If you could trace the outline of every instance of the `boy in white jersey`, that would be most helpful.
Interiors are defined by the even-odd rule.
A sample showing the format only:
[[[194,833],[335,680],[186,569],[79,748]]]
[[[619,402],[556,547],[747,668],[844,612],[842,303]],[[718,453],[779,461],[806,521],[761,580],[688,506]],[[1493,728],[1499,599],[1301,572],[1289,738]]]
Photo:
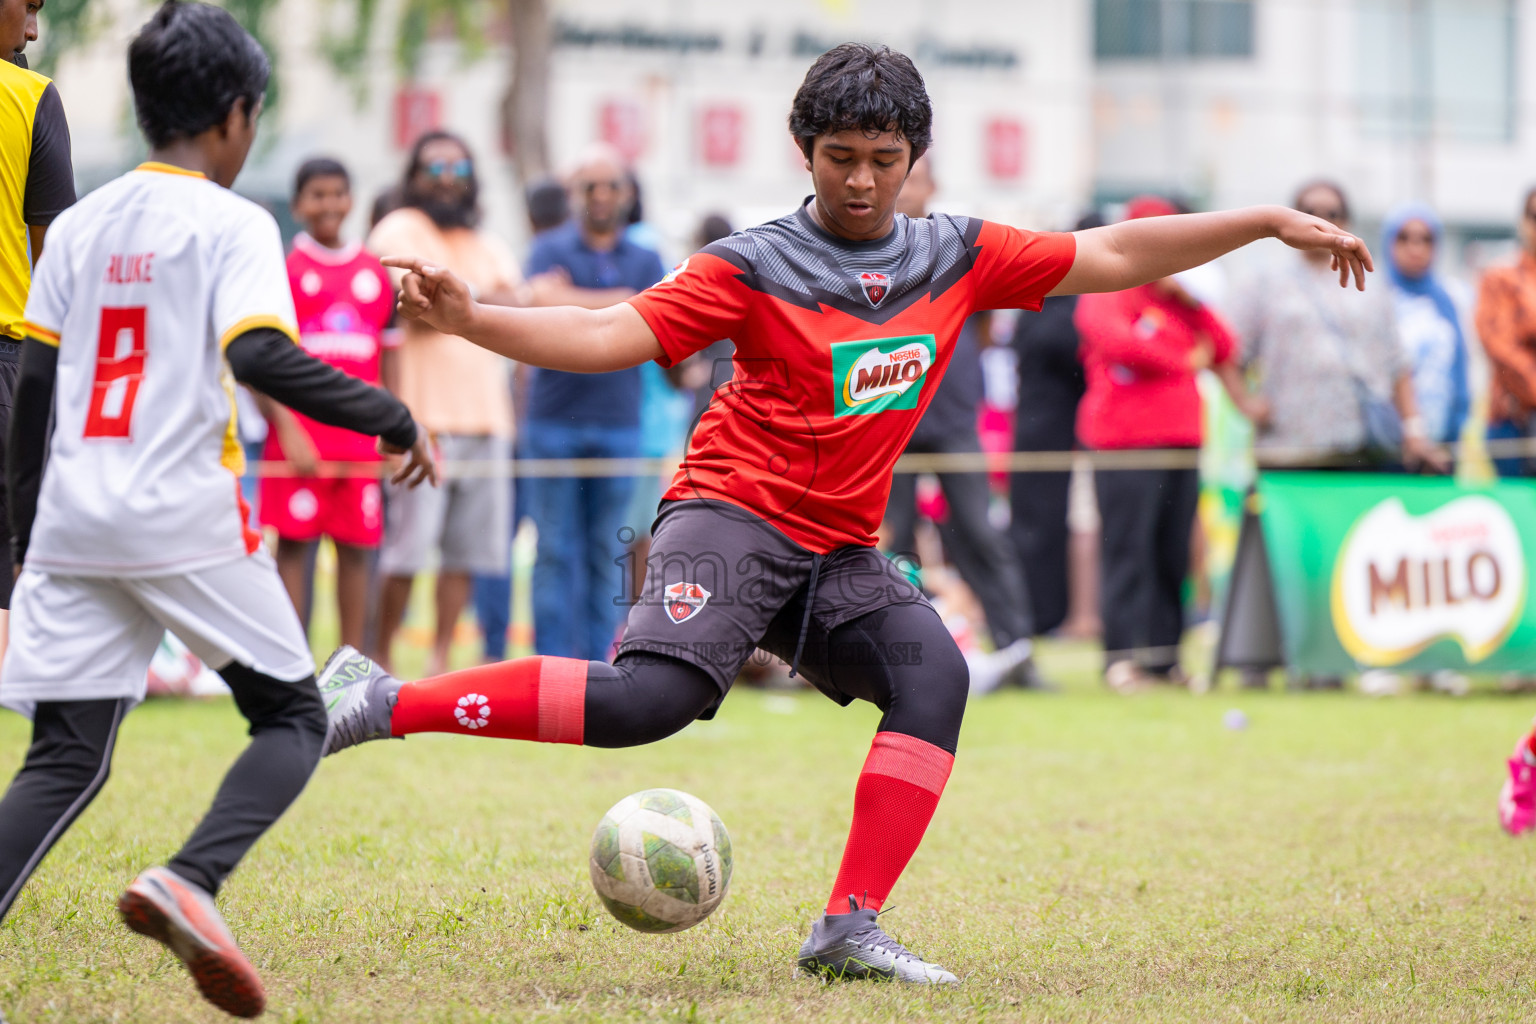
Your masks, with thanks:
[[[18,573],[8,654],[0,671],[0,704],[33,716],[33,741],[25,763],[0,803],[0,917],[7,911],[31,871],[104,783],[121,716],[143,696],[146,669],[163,630],[169,629],[224,677],[250,726],[251,742],[225,778],[207,815],[167,867],[144,870],[118,902],[127,925],[166,944],[186,962],[204,996],[233,1015],[256,1016],[265,1006],[261,982],[222,922],[212,897],[239,859],[300,793],[320,756],[327,720],[303,631],[258,535],[248,530],[237,480],[243,468],[234,420],[233,387],[236,379],[315,419],[381,437],[384,450],[408,455],[396,478],[414,485],[434,477],[423,434],[399,401],[308,356],[299,347],[279,231],[269,214],[229,190],[249,151],[269,69],[265,53],[224,10],[172,0],[159,9],[130,46],[129,69],[140,126],[152,146],[151,161],[95,192],[55,221],[30,294],[7,466]]]

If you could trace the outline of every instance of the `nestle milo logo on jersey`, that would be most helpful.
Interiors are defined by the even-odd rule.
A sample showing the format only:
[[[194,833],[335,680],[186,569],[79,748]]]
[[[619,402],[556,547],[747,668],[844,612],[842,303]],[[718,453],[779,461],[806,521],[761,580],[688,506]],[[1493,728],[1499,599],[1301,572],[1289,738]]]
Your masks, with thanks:
[[[835,416],[875,413],[891,410],[909,410],[917,407],[923,384],[936,356],[935,336],[924,335],[833,343],[831,347]]]

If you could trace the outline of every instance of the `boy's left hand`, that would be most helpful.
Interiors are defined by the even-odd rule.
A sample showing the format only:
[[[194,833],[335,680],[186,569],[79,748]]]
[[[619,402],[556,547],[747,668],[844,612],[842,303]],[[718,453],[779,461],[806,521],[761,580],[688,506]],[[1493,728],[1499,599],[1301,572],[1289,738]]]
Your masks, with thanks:
[[[438,477],[433,452],[433,444],[427,432],[418,426],[418,437],[409,450],[402,450],[380,439],[377,444],[378,451],[389,456],[404,456],[399,466],[390,476],[391,483],[413,489],[424,482],[436,486]]]
[[[1305,251],[1326,250],[1332,254],[1331,268],[1339,272],[1340,287],[1347,287],[1352,274],[1358,290],[1365,290],[1365,274],[1374,271],[1374,264],[1367,245],[1363,240],[1328,221],[1294,210],[1279,208],[1279,216],[1274,235],[1290,247]]]

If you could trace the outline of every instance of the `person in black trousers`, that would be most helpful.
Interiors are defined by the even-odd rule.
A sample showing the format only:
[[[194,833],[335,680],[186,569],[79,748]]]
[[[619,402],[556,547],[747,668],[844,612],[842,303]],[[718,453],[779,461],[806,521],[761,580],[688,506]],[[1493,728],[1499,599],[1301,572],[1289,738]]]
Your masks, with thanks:
[[[1018,391],[1015,418],[1014,450],[1022,452],[1070,451],[1076,447],[1076,412],[1086,386],[1079,356],[1079,336],[1073,321],[1078,296],[1047,297],[1041,312],[1020,314],[1010,343],[1017,356]],[[1011,539],[1020,560],[1037,633],[1050,633],[1067,620],[1070,606],[1068,560],[1071,542],[1068,518],[1071,471],[1016,473],[1010,477]],[[1104,224],[1098,213],[1088,213],[1073,230],[1086,230]]]
[[[985,472],[939,472],[938,477],[949,508],[948,518],[939,527],[944,547],[959,574],[981,604],[996,653],[968,656],[972,694],[983,694],[1009,682],[1031,689],[1050,689],[1039,677],[1031,657],[1035,627],[1019,558],[1007,534],[993,525],[988,516],[990,489]],[[980,352],[984,346],[990,313],[978,313],[969,318],[963,327],[949,365],[930,404],[904,451],[911,453],[938,454],[970,454],[982,451],[977,429],[977,415],[984,391]],[[905,555],[915,552],[916,474],[899,473],[894,476],[886,513],[889,550]],[[923,217],[935,187],[927,156],[916,162],[898,200],[898,211],[910,217]]]

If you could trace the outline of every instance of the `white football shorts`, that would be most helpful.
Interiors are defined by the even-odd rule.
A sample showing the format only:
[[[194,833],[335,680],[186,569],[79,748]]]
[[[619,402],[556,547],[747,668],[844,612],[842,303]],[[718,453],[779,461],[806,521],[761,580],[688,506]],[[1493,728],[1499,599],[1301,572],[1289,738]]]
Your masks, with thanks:
[[[301,625],[269,555],[261,549],[253,555],[190,573],[140,578],[74,576],[24,569],[14,587],[9,644],[0,673],[0,705],[30,716],[34,702],[144,698],[148,667],[164,632],[170,630],[195,655],[215,671],[235,662],[282,681],[302,681],[316,669]]]

